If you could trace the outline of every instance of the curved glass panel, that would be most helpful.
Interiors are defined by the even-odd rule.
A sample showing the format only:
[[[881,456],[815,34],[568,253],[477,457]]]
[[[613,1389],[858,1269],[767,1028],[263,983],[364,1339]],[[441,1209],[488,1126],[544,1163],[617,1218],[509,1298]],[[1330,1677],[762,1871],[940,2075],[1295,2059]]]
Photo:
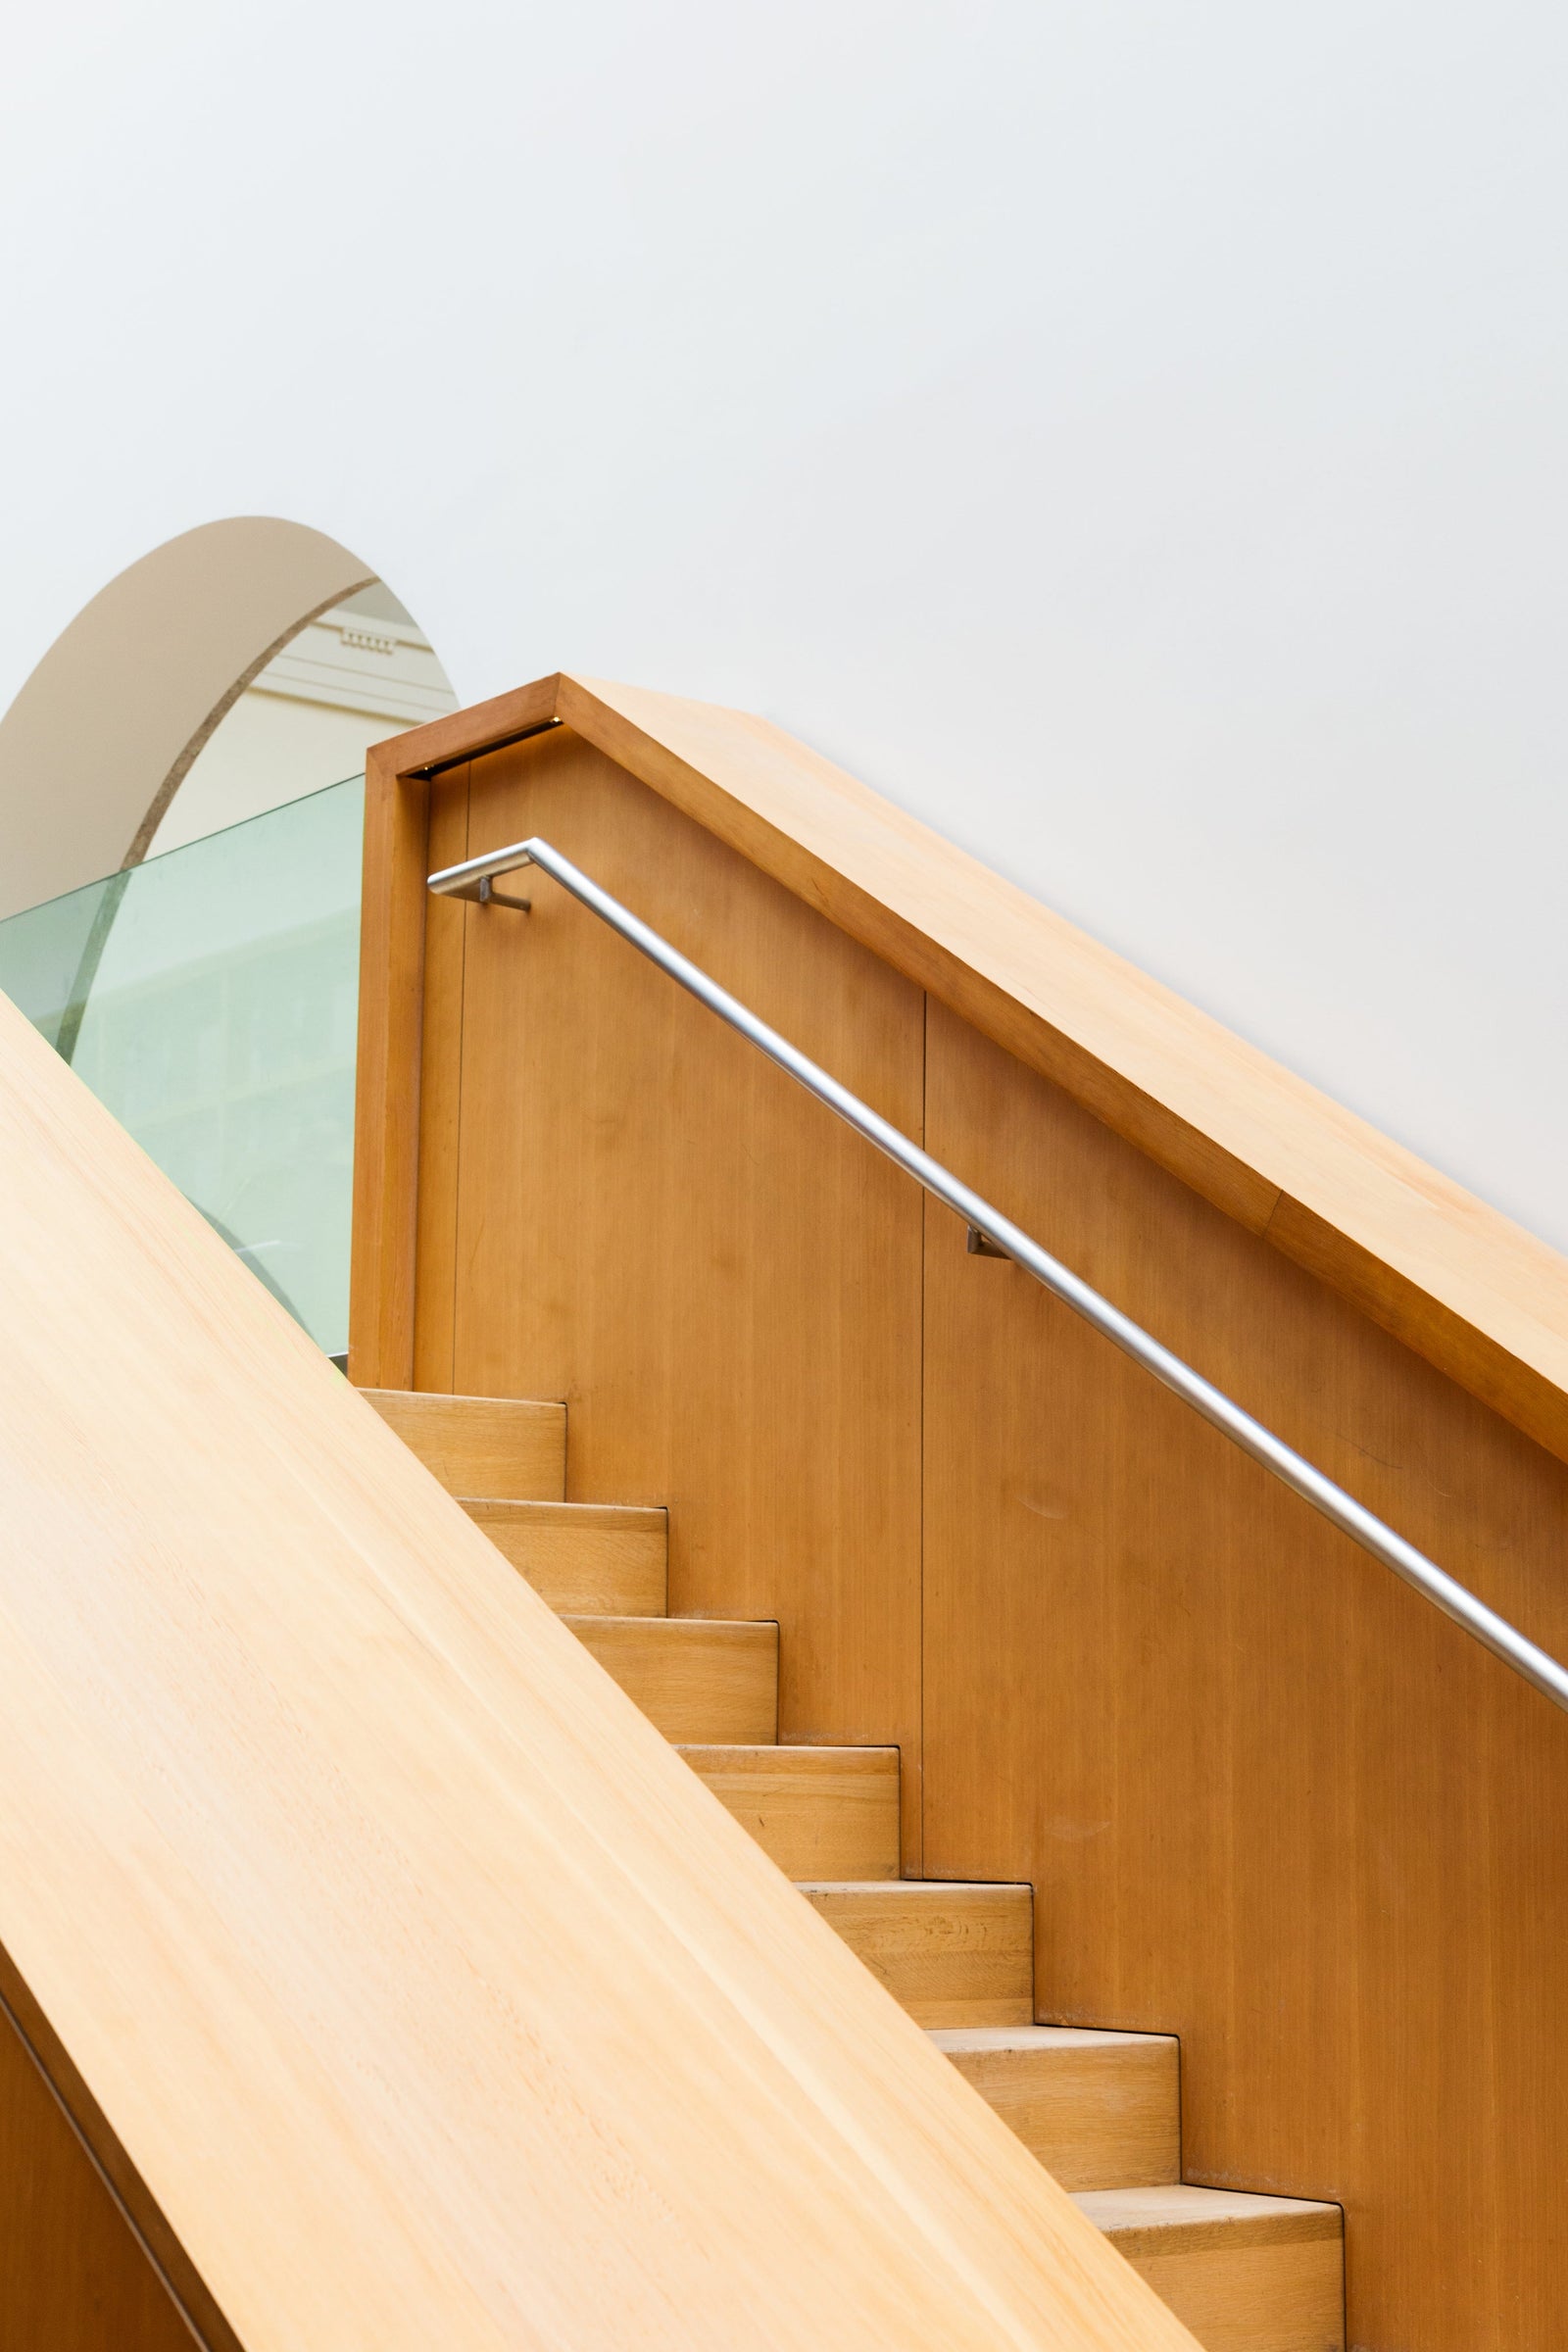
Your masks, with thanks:
[[[0,986],[329,1354],[346,1347],[364,781],[355,777],[0,922]]]

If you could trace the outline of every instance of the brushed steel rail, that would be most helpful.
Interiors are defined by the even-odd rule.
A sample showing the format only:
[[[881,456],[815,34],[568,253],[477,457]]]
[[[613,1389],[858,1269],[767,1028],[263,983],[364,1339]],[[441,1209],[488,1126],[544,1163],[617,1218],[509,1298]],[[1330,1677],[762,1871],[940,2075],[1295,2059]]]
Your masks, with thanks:
[[[528,902],[501,898],[491,887],[497,877],[529,865],[538,867],[965,1222],[972,1250],[1007,1256],[1339,1529],[1408,1584],[1556,1705],[1568,1712],[1568,1671],[1044,1249],[1040,1244],[798,1050],[545,841],[535,837],[437,872],[427,879],[431,892],[522,909]]]

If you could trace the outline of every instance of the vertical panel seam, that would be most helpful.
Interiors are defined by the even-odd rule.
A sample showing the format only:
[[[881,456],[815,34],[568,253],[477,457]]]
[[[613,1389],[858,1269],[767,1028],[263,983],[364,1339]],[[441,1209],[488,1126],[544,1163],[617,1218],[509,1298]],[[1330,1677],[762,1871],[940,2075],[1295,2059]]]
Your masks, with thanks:
[[[449,1393],[456,1394],[457,1326],[463,1292],[461,1277],[461,1219],[464,1126],[464,1099],[467,934],[473,906],[464,904],[459,957],[459,972],[456,1079],[454,1107],[455,1131],[452,1249],[452,1293],[449,1322]],[[462,785],[465,807],[463,857],[468,857],[471,829],[471,760],[465,765]]]
[[[931,1202],[922,1189],[920,1196],[918,1348],[917,1369],[919,1411],[917,1457],[918,1565],[918,1690],[917,1695],[918,1789],[917,1819],[920,1874],[925,1875],[926,1782],[925,1775],[925,1731],[926,1644],[925,1604],[927,1509],[926,1479],[927,1340],[927,1241]],[[929,992],[922,992],[920,1121],[920,1146],[925,1149],[929,1120]]]

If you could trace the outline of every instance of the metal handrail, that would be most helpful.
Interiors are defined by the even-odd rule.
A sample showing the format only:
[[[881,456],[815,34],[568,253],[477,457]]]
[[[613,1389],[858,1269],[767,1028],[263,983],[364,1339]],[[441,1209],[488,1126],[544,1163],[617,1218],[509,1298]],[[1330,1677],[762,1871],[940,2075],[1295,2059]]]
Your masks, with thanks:
[[[546,842],[536,837],[442,870],[427,878],[431,892],[522,909],[529,902],[502,897],[492,889],[495,878],[532,864],[547,874],[967,1224],[972,1247],[1008,1257],[1343,1532],[1416,1590],[1560,1708],[1568,1712],[1568,1671],[1047,1251],[1032,1238],[799,1051]]]

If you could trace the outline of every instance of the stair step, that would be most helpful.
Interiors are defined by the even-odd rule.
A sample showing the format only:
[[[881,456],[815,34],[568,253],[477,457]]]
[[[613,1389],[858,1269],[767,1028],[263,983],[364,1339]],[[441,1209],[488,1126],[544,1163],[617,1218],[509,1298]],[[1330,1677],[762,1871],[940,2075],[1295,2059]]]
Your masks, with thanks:
[[[931,2038],[1063,2186],[1071,2190],[1113,2189],[1178,2180],[1180,2170],[1179,2044],[1174,2036],[1032,2025],[937,2030]]]
[[[452,1494],[561,1500],[565,1494],[565,1409],[564,1404],[454,1396],[431,1393],[364,1389],[359,1392]]]
[[[895,1880],[899,1865],[899,1750],[895,1747],[833,1747],[797,1745],[684,1743],[679,1750],[708,1786],[788,1876],[798,1879],[825,1875],[874,1881]]]
[[[1209,2352],[1341,2352],[1344,2345],[1343,2216],[1333,2204],[1175,2184],[1078,2193],[1075,2200]]]
[[[1033,1904],[1029,1886],[900,1881],[887,1884],[805,1882],[800,1889],[917,2023],[929,2027],[1027,2025],[1033,2013]]]
[[[558,1613],[662,1617],[666,1603],[667,1513],[659,1508],[459,1496],[464,1509]]]
[[[566,1615],[564,1621],[650,1720],[669,1740],[710,1743],[772,1743],[777,1724],[778,1628],[773,1622],[727,1621],[626,1615]],[[767,1745],[770,1754],[790,1753]]]

